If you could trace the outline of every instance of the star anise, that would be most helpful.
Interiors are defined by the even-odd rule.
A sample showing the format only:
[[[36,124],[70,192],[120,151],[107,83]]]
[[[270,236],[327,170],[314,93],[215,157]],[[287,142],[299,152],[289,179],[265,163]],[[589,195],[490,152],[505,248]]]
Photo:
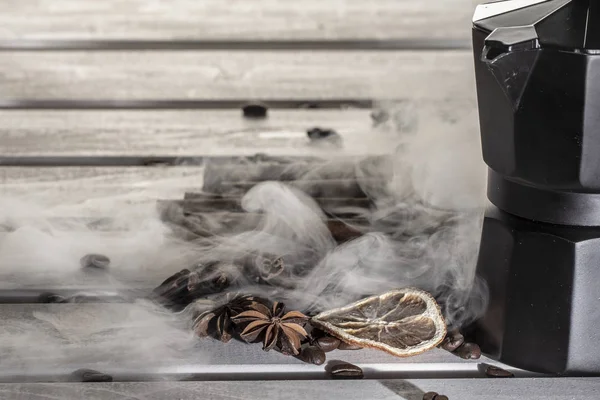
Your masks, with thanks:
[[[225,304],[213,310],[205,312],[198,316],[195,320],[193,330],[200,337],[204,337],[211,336],[225,343],[230,341],[235,328],[231,318],[247,310],[252,309],[258,304],[262,305],[262,299],[252,296],[246,295],[242,296],[238,295],[227,295]]]
[[[309,335],[303,327],[309,318],[298,311],[292,311],[285,313],[285,305],[276,301],[270,309],[264,305],[257,303],[251,307],[252,309],[241,313],[233,318],[234,323],[239,324],[247,324],[240,335],[246,342],[254,342],[262,337],[263,345],[263,350],[268,351],[277,346],[283,354],[289,354],[298,355],[300,350],[302,340]]]

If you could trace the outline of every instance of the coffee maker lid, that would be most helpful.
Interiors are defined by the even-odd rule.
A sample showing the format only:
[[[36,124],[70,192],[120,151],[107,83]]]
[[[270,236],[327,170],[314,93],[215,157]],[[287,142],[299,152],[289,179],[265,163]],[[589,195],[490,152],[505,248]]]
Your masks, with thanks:
[[[495,39],[500,41],[504,39],[515,42],[518,31],[518,41],[535,40],[541,48],[558,48],[562,50],[577,51],[588,51],[600,50],[600,0],[508,0],[479,5],[476,9],[473,19],[474,27],[495,33]]]

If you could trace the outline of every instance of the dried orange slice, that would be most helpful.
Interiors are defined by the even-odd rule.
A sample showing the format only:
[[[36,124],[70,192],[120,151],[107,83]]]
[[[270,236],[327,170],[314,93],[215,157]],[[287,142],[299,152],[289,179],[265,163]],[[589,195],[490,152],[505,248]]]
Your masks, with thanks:
[[[444,339],[447,329],[439,307],[432,295],[416,288],[407,288],[387,292],[381,295],[366,298],[344,307],[324,312],[311,319],[311,324],[346,342],[360,346],[379,349],[400,357],[406,357],[419,354],[435,347]]]

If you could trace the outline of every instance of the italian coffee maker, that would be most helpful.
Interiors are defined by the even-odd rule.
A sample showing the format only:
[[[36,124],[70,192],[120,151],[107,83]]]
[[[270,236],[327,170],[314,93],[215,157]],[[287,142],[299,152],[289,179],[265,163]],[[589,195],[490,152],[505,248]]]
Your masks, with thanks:
[[[483,158],[489,169],[487,194],[491,204],[485,214],[477,272],[489,285],[489,306],[485,315],[473,327],[474,338],[488,356],[510,365],[531,371],[570,375],[600,375],[600,0],[509,0],[479,5],[474,15],[472,35]]]

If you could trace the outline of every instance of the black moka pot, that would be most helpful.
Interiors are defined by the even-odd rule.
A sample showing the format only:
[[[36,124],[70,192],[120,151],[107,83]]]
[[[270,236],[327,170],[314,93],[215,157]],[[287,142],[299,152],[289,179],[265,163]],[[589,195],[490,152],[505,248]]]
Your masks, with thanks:
[[[489,307],[485,316],[474,325],[474,337],[486,355],[511,365],[533,371],[564,374],[600,374],[600,0],[513,0],[486,4],[478,7],[474,17],[473,42],[483,157],[489,168],[488,197],[492,204],[486,212],[477,271],[489,286]]]

